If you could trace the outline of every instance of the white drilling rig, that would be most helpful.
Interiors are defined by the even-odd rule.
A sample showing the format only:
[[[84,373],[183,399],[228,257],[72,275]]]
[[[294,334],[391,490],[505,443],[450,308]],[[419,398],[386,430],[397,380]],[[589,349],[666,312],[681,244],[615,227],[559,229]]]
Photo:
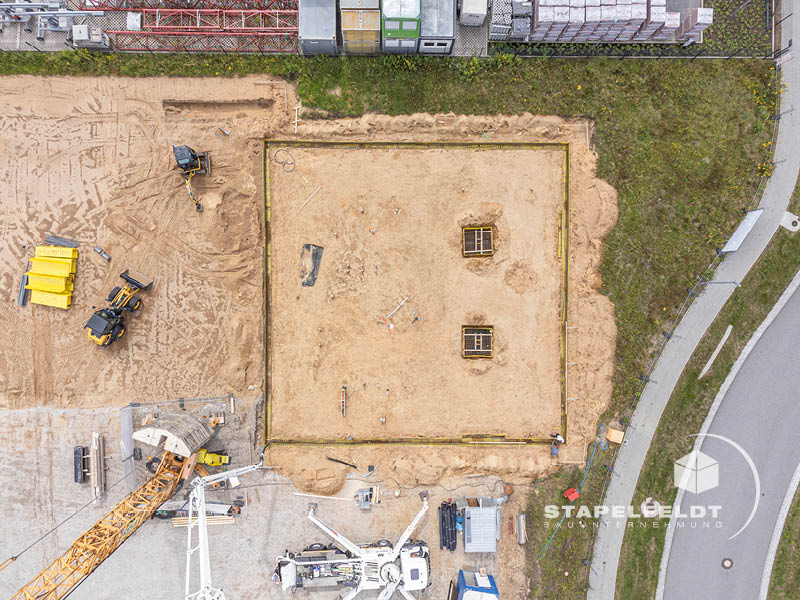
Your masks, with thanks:
[[[309,505],[308,518],[333,540],[332,545],[314,544],[299,553],[286,553],[276,559],[277,566],[272,580],[284,589],[324,589],[351,588],[341,600],[353,600],[362,590],[380,590],[378,600],[388,600],[397,590],[408,600],[416,600],[409,592],[425,590],[430,584],[430,554],[428,545],[423,541],[411,539],[411,535],[428,509],[428,496],[425,491],[419,494],[423,504],[422,508],[394,545],[388,540],[364,544],[355,544],[318,518],[316,514],[317,504]]]

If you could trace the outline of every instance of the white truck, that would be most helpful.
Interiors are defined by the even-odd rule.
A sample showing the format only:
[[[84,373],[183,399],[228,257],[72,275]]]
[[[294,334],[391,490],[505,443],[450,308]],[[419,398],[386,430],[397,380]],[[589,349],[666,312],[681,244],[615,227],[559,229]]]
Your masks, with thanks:
[[[424,492],[420,494],[423,503],[422,508],[395,544],[385,540],[364,544],[355,544],[316,517],[317,504],[309,505],[308,518],[332,539],[334,543],[327,545],[318,542],[297,553],[287,553],[277,558],[273,581],[285,590],[307,589],[312,590],[350,588],[341,600],[352,600],[363,590],[380,590],[378,600],[388,600],[397,590],[408,600],[416,600],[409,592],[425,590],[430,584],[430,554],[428,545],[423,541],[411,540],[411,535],[428,509],[428,494]]]

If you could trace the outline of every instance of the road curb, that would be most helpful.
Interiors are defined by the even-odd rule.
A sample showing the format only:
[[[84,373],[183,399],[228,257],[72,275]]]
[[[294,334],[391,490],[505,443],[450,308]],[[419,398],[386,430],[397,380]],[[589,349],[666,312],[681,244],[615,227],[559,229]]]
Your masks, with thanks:
[[[774,527],[764,566],[760,591],[759,592],[759,600],[767,600],[772,571],[778,548],[788,514],[791,507],[794,496],[800,483],[800,464],[798,464],[787,490]]]
[[[699,450],[724,398],[747,358],[770,325],[800,286],[800,271],[798,271],[768,314],[753,334],[734,363],[728,375],[722,384],[697,435],[693,448],[694,452]],[[667,567],[674,535],[676,519],[673,512],[666,533],[662,554],[655,600],[663,600]],[[684,495],[684,490],[679,488],[675,501],[675,505],[680,505]],[[781,524],[781,531],[786,517],[783,513],[783,506],[778,520]],[[767,561],[771,569],[771,564],[774,560],[774,553],[771,559],[768,552]],[[800,484],[800,471],[794,474]],[[764,583],[762,578],[762,594],[764,594]],[[765,571],[768,587],[769,577]],[[767,595],[762,595],[759,600],[763,600]],[[770,544],[770,551],[774,550]],[[793,479],[792,483],[797,487]]]

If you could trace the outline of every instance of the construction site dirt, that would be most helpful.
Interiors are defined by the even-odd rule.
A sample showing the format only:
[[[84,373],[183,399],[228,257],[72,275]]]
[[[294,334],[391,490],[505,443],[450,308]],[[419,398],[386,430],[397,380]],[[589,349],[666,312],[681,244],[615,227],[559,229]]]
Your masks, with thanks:
[[[454,147],[410,148],[288,148],[271,143],[272,154],[291,151],[296,169],[271,168],[270,376],[273,438],[457,438],[464,434],[504,434],[510,437],[545,437],[560,429],[560,264],[558,253],[564,152],[558,149],[509,147],[493,150]],[[462,326],[492,326],[492,356],[481,360],[462,357]],[[462,256],[462,227],[483,226],[493,229],[492,256]],[[304,242],[324,247],[315,286],[302,286],[299,259]],[[299,206],[321,185],[322,189],[301,210]],[[342,416],[340,391],[344,385],[346,407]]]
[[[267,462],[302,490],[332,495],[344,487],[352,468],[326,460],[328,456],[357,464],[360,473],[377,464],[383,485],[403,492],[477,475],[516,483],[515,510],[523,510],[527,483],[565,462],[582,463],[587,442],[595,437],[596,420],[610,398],[616,333],[611,302],[599,293],[603,240],[616,221],[616,193],[596,175],[590,121],[535,116],[369,115],[352,119],[295,121],[296,94],[284,81],[259,76],[229,80],[4,77],[0,98],[0,154],[14,158],[0,163],[1,231],[0,259],[0,407],[8,411],[1,428],[38,428],[54,414],[65,428],[94,408],[117,408],[130,403],[235,394],[259,419],[243,436],[266,431],[263,409],[269,380],[272,396],[271,433],[278,437],[337,438],[458,435],[480,433],[546,437],[560,429],[559,268],[560,153],[548,150],[392,149],[291,149],[294,170],[267,157],[276,188],[271,197],[272,288],[265,289],[264,139],[394,141],[565,142],[570,144],[568,395],[569,442],[555,460],[544,446],[274,446],[267,451]],[[33,246],[49,233],[80,241],[73,305],[67,310],[13,303]],[[126,269],[155,285],[142,295],[144,310],[131,318],[124,339],[106,349],[87,341],[84,325]],[[196,214],[172,157],[172,144],[186,144],[213,157],[213,174],[192,181],[205,211]],[[494,225],[497,251],[492,258],[462,258],[461,225]],[[469,360],[461,357],[461,325],[494,326],[494,358]],[[315,286],[301,287],[302,244],[324,247]],[[37,482],[37,502],[45,505],[64,492],[59,478]],[[57,435],[38,440],[51,453],[69,452]],[[266,373],[266,310],[271,310],[270,373]],[[340,387],[347,386],[347,417],[339,414]],[[50,527],[64,515],[36,508]],[[97,244],[111,254],[110,264],[90,249]],[[522,567],[521,551],[508,541],[512,559]],[[383,319],[408,296],[406,303],[386,323]],[[14,482],[14,475],[5,470],[3,482]]]
[[[232,89],[225,81],[198,82],[186,79],[56,78],[4,77],[0,100],[0,155],[9,158],[0,164],[0,193],[4,209],[0,215],[3,246],[0,252],[0,342],[4,349],[0,362],[0,406],[14,409],[34,406],[77,407],[120,405],[133,401],[223,394],[258,395],[262,382],[262,203],[257,188],[261,166],[260,145],[251,139],[253,132],[268,131],[279,122],[277,109],[222,104],[220,116],[213,104],[162,106],[162,99],[240,98],[242,94],[272,98],[271,105],[284,104],[284,87],[248,81],[246,88]],[[71,309],[65,310],[29,305],[22,309],[12,302],[28,257],[48,233],[81,241]],[[88,342],[83,326],[96,308],[100,308],[125,269],[155,285],[141,296],[144,309],[129,320],[124,340],[105,349]],[[214,155],[213,176],[193,182],[206,211],[197,215],[172,158],[172,144],[185,144]],[[108,263],[91,250],[97,244],[112,256]],[[226,136],[217,127],[233,131]]]

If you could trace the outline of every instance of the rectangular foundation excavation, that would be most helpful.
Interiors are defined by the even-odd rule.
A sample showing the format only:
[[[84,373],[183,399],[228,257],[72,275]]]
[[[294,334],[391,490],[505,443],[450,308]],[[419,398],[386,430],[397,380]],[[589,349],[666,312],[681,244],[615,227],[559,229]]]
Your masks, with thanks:
[[[337,146],[268,142],[269,282],[268,362],[270,438],[278,440],[453,438],[482,435],[540,439],[561,428],[560,323],[564,295],[560,249],[565,177],[563,146],[526,144],[493,145],[370,143]],[[340,389],[347,386],[347,416],[341,414]],[[312,265],[308,255],[308,245],[320,248]],[[284,164],[290,153],[295,169]]]

